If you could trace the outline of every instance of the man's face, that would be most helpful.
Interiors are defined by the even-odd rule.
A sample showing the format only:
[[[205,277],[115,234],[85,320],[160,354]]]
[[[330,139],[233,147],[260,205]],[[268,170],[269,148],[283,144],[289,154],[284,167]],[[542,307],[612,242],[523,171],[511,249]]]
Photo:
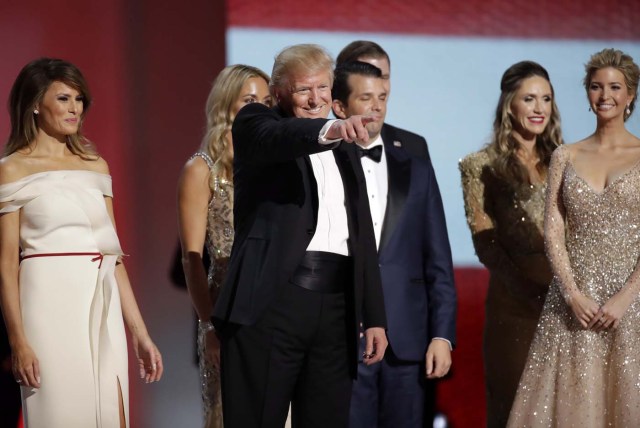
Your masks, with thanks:
[[[381,71],[385,89],[388,96],[390,93],[390,65],[388,59],[385,57],[376,58],[367,56],[358,57],[358,61],[368,63],[380,69]]]
[[[291,76],[288,81],[288,88],[283,88],[280,92],[279,103],[285,111],[295,117],[302,118],[327,118],[331,108],[332,99],[331,94],[331,74],[329,70],[324,70],[306,74],[295,74]]]
[[[380,78],[355,74],[351,74],[348,79],[348,85],[350,89],[350,93],[346,105],[336,99],[333,104],[334,113],[339,117],[344,119],[356,115],[363,115],[372,114],[376,116],[375,120],[366,125],[371,142],[379,135],[386,116],[387,98],[387,93],[384,86],[384,80]]]

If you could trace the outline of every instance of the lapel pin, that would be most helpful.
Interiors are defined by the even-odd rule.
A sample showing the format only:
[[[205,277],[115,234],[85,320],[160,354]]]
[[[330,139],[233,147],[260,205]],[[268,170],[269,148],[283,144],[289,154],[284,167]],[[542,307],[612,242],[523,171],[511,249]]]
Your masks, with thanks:
[[[402,143],[399,141],[395,140],[393,143],[394,146],[397,147],[402,147]]]

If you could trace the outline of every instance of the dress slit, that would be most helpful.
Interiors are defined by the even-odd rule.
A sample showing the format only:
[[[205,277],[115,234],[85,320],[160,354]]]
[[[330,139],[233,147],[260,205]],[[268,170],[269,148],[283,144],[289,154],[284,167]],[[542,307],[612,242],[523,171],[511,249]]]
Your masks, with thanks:
[[[116,376],[117,381],[118,399],[119,418],[120,422],[120,427],[123,428],[127,428],[128,424],[127,423],[125,412],[124,403],[121,384],[118,376]]]

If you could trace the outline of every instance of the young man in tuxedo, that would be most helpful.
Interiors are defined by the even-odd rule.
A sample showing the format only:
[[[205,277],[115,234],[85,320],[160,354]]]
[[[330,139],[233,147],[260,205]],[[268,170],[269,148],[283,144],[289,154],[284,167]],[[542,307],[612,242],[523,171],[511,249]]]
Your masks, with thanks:
[[[336,63],[338,66],[345,62],[360,61],[368,63],[375,66],[381,70],[384,88],[389,98],[391,91],[391,72],[390,59],[387,53],[381,46],[374,42],[359,40],[351,43],[341,50],[337,58]],[[399,141],[402,141],[404,149],[414,156],[421,157],[425,159],[429,159],[429,155],[426,140],[421,136],[397,127],[384,123],[382,127],[381,133],[389,138],[395,138]]]
[[[370,211],[375,234],[387,316],[389,345],[383,362],[377,366],[358,365],[358,378],[353,387],[350,417],[350,427],[395,427],[422,428],[426,379],[435,379],[446,375],[451,365],[451,351],[455,337],[456,294],[453,279],[452,261],[443,208],[437,181],[430,161],[412,155],[405,147],[406,141],[394,133],[385,132],[383,124],[386,113],[387,93],[380,69],[368,63],[356,61],[340,63],[335,72],[333,111],[338,119],[374,114],[377,119],[366,125],[369,135],[369,142],[360,142],[352,151],[358,154],[367,185]]]
[[[275,59],[270,87],[278,106],[271,109],[257,103],[246,106],[239,111],[232,128],[234,151],[234,211],[235,237],[226,279],[215,306],[213,320],[221,340],[221,363],[224,424],[229,427],[283,427],[291,402],[293,427],[347,427],[352,378],[357,372],[359,324],[364,324],[364,362],[373,364],[382,360],[387,344],[385,332],[386,322],[375,244],[362,172],[347,151],[350,142],[369,140],[365,125],[373,118],[357,116],[344,120],[327,121],[332,101],[333,61],[324,49],[314,45],[297,45],[285,49]]]

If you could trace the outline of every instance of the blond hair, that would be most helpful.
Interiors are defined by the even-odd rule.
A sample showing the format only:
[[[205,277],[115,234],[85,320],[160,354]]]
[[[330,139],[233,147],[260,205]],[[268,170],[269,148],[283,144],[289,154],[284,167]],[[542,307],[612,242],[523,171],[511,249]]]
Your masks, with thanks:
[[[279,91],[288,89],[289,82],[292,77],[298,74],[310,74],[322,71],[327,71],[330,76],[330,84],[333,84],[333,70],[334,62],[330,54],[321,46],[314,44],[300,44],[285,48],[275,57],[274,64],[271,76],[271,92],[277,99]]]
[[[229,137],[234,118],[233,107],[237,100],[246,81],[251,78],[263,78],[268,85],[270,77],[258,68],[246,65],[239,64],[225,67],[218,75],[213,84],[207,100],[205,110],[207,123],[205,133],[202,140],[200,149],[209,155],[224,178],[231,179],[233,175],[232,162],[232,155],[228,147],[231,142]]]
[[[631,56],[619,50],[611,48],[607,48],[592,55],[589,61],[585,66],[585,70],[586,74],[583,81],[587,94],[594,73],[601,69],[610,67],[619,71],[623,74],[628,94],[634,97],[628,106],[629,114],[625,108],[624,117],[625,122],[630,117],[634,110],[637,97],[638,88],[638,84],[640,76],[640,69]]]

